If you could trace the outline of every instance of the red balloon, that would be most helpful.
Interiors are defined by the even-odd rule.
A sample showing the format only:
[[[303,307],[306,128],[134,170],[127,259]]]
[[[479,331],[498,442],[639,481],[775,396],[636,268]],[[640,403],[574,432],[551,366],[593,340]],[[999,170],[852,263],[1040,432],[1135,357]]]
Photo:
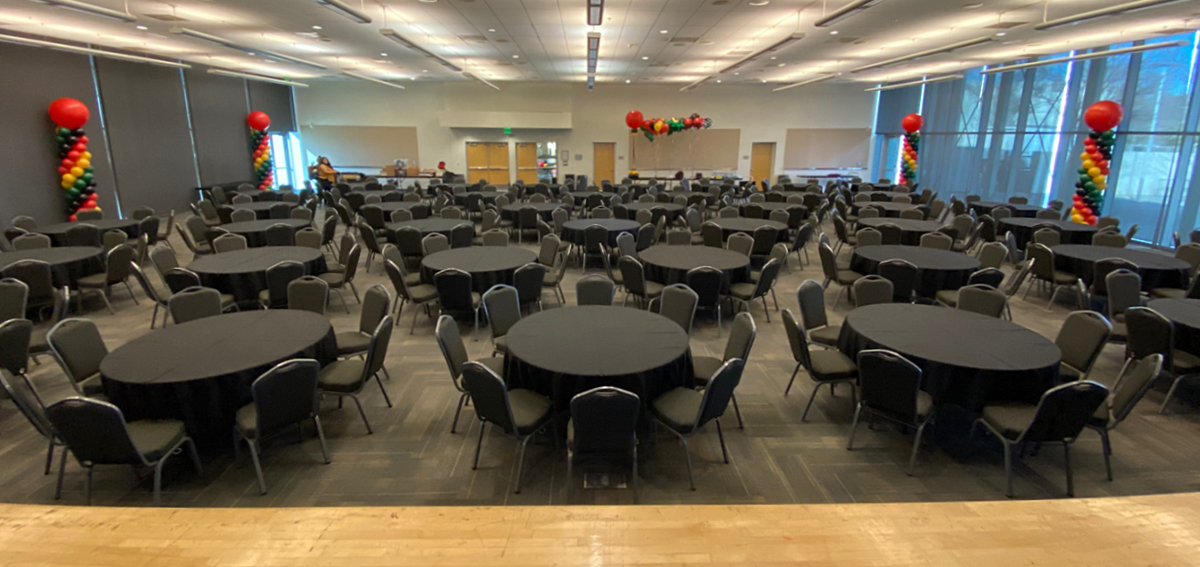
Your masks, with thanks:
[[[90,117],[89,111],[86,105],[78,100],[70,98],[60,98],[55,100],[50,104],[49,109],[50,118],[57,126],[70,129],[75,129],[80,128],[87,123]]]
[[[78,138],[79,143],[85,144],[85,145],[89,142],[89,138],[85,135]]]
[[[1120,104],[1107,100],[1098,102],[1092,105],[1085,111],[1084,120],[1087,125],[1094,130],[1103,132],[1111,129],[1117,126],[1123,118],[1123,109]]]
[[[75,163],[73,159],[68,158],[64,158],[61,162],[62,166],[67,168],[68,170],[73,167]]]
[[[644,120],[644,116],[640,111],[632,110],[626,114],[625,122],[628,127],[632,129],[637,129],[641,125]]]
[[[907,114],[902,120],[901,126],[906,132],[911,133],[918,131],[923,126],[923,118],[918,114]]]
[[[256,130],[264,131],[268,129],[270,125],[270,119],[268,115],[261,111],[255,111],[248,114],[247,122],[250,127]]]
[[[75,214],[71,214],[69,217],[69,221],[71,222],[75,222],[77,220]]]
[[[68,159],[73,160],[77,160],[80,156],[80,152],[72,150],[67,155]]]
[[[66,175],[69,171],[69,169],[64,166],[60,166],[58,169],[58,173],[61,175]]]

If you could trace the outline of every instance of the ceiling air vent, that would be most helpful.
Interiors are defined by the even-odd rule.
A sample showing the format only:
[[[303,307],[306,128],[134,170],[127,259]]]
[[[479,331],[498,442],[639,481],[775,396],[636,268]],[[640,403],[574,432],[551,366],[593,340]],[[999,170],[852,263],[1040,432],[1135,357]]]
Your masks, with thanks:
[[[471,44],[482,44],[487,43],[487,39],[481,35],[466,35],[464,36],[459,36],[459,39],[466,43]]]

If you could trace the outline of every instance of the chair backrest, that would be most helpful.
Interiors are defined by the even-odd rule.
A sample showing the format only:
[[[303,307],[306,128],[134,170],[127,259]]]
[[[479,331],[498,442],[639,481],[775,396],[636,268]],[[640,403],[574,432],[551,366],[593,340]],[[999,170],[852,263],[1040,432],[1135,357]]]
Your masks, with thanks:
[[[462,375],[463,367],[468,361],[469,357],[456,322],[451,315],[441,315],[437,321],[435,335],[440,349],[447,364],[453,383],[460,392],[463,388],[458,379]]]
[[[1060,217],[1057,211],[1050,209],[1044,209],[1036,212],[1035,217],[1036,219],[1049,220],[1056,220]]]
[[[1109,227],[1119,227],[1120,220],[1115,217],[1111,216],[1104,216],[1097,219],[1096,225],[1098,229],[1103,229]]]
[[[1062,352],[1062,362],[1079,372],[1082,378],[1089,372],[1112,332],[1111,324],[1101,314],[1090,311],[1074,311],[1067,316],[1054,342]]]
[[[390,294],[382,284],[374,284],[363,294],[359,325],[359,333],[371,334],[382,319],[389,314],[392,303],[392,299]]]
[[[1061,244],[1061,234],[1059,231],[1052,228],[1039,228],[1033,232],[1033,242],[1039,244],[1049,247],[1056,246]]]
[[[1126,309],[1141,305],[1140,291],[1141,287],[1141,279],[1138,273],[1123,269],[1119,269],[1109,273],[1106,277],[1106,284],[1108,300],[1108,315],[1110,319],[1124,313]]]
[[[959,289],[957,304],[957,308],[963,310],[999,318],[1004,314],[1008,297],[993,286],[984,284],[966,285]]]
[[[385,315],[378,323],[373,331],[365,359],[363,381],[378,373],[384,366],[394,325],[394,321],[390,315]]]
[[[493,338],[497,338],[505,336],[510,328],[521,320],[521,314],[518,290],[512,286],[499,284],[489,289],[482,297],[482,302]]]
[[[636,250],[640,251],[652,246],[657,242],[656,237],[656,227],[652,224],[646,223],[648,224],[642,224],[638,229],[636,235]]]
[[[967,285],[973,285],[980,284],[989,286],[993,288],[999,289],[1004,279],[1004,274],[1000,269],[994,268],[983,268],[971,274],[968,278]]]
[[[168,301],[168,308],[174,322],[178,324],[221,314],[221,300],[220,293],[215,289],[203,287],[191,287],[174,294]]]
[[[860,219],[873,218],[879,218],[883,216],[880,210],[874,207],[869,206],[865,206],[861,208],[858,215]]]
[[[1106,281],[1108,274],[1114,271],[1121,269],[1131,271],[1136,273],[1138,269],[1137,265],[1127,260],[1120,258],[1104,258],[1093,263],[1093,271],[1092,294],[1098,296],[1108,296]]]
[[[11,318],[0,323],[0,369],[6,370],[15,376],[24,375],[26,371],[30,344],[33,328],[32,322],[23,318]]]
[[[66,230],[63,237],[63,244],[70,246],[102,246],[100,229],[95,226],[81,222]]]
[[[615,295],[615,283],[607,277],[597,274],[592,274],[583,277],[576,282],[577,305],[583,306],[588,305],[611,306]]]
[[[883,240],[882,233],[877,229],[869,227],[859,229],[856,233],[857,246],[877,246],[883,244]]]
[[[1047,390],[1040,399],[1033,419],[1016,441],[1020,443],[1033,442],[1070,441],[1076,438],[1100,406],[1106,402],[1109,392],[1104,386],[1095,382],[1081,380],[1064,384]]]
[[[165,273],[161,274],[163,281],[172,293],[176,293],[189,287],[200,286],[201,282],[199,277],[195,272],[182,268],[174,268],[169,270]]]
[[[289,285],[292,281],[305,275],[306,270],[304,264],[296,261],[284,261],[271,266],[266,272],[268,295],[268,307],[280,307],[286,304],[288,300]]]
[[[513,286],[517,289],[521,306],[528,305],[540,301],[544,278],[549,268],[535,262],[531,262],[520,267],[514,273]]]
[[[677,228],[668,231],[666,241],[668,245],[690,245],[692,240],[692,233],[689,229]]]
[[[894,419],[912,423],[918,419],[918,406],[917,402],[923,376],[922,370],[914,363],[898,353],[881,349],[861,350],[857,356],[860,398],[864,406]]]
[[[287,285],[287,309],[302,310],[324,315],[328,297],[329,284],[320,278],[313,276],[301,276],[290,281]]]
[[[430,255],[438,252],[450,250],[450,244],[445,235],[438,233],[432,233],[425,236],[421,239],[422,248],[424,255]]]
[[[101,360],[109,353],[95,323],[88,319],[70,318],[61,321],[48,332],[46,337],[47,343],[64,372],[73,382],[77,383],[99,373]]]
[[[268,227],[265,232],[265,240],[267,246],[294,246],[294,235],[295,229],[287,224],[277,223]]]
[[[237,234],[224,234],[213,240],[213,248],[217,253],[221,253],[247,249],[247,241],[245,237]]]
[[[855,281],[852,288],[856,308],[881,303],[891,303],[893,299],[893,285],[891,281],[878,275],[867,275]]]
[[[421,232],[417,228],[410,226],[404,226],[397,229],[394,233],[395,241],[403,256],[420,256],[424,254],[423,249],[423,242]]]
[[[808,349],[808,341],[803,327],[798,323],[790,309],[784,309],[783,314],[784,326],[789,342],[793,358],[796,362],[801,364],[808,372],[812,372],[811,358]]]
[[[472,280],[470,274],[461,270],[451,268],[437,272],[434,276],[434,285],[438,293],[439,303],[443,310],[450,311],[472,311],[476,308],[471,294],[472,288]]]
[[[661,297],[656,299],[658,303],[659,314],[677,323],[686,332],[690,334],[699,298],[697,294],[686,285],[682,284],[672,284],[663,289]]]
[[[738,232],[730,236],[727,241],[726,245],[729,250],[741,253],[749,257],[755,248],[755,238],[742,232]]]
[[[709,381],[704,391],[701,403],[693,430],[699,429],[709,422],[720,417],[726,409],[742,376],[745,364],[744,360],[735,358],[730,360],[726,360]]]
[[[78,461],[87,465],[106,464],[131,464],[144,465],[148,464],[131,438],[122,413],[117,407],[106,402],[80,397],[69,397],[46,408],[46,415],[58,435],[67,445]]]
[[[796,294],[804,330],[807,331],[828,325],[828,319],[824,301],[824,289],[817,280],[807,279],[798,286]]]
[[[575,395],[570,402],[571,421],[573,427],[572,448],[575,455],[585,454],[606,455],[626,455],[632,452],[637,442],[636,431],[641,409],[641,400],[637,395],[619,388],[608,386],[602,386]]]
[[[721,248],[724,246],[723,239],[723,230],[717,225],[710,222],[706,222],[701,225],[700,229],[700,233],[705,246],[717,248]]]
[[[778,242],[778,238],[779,230],[772,226],[762,226],[755,229],[753,233],[753,245],[751,253],[756,256],[766,255],[770,253],[771,248]]]
[[[235,208],[229,214],[229,218],[230,222],[247,222],[256,220],[256,213],[252,210],[241,208]]]
[[[0,280],[0,321],[5,321],[11,319],[24,319],[29,296],[29,286],[24,282],[16,278],[6,277]]]
[[[944,250],[951,250],[954,239],[948,235],[940,232],[930,232],[922,235],[920,239],[920,246],[928,248]]]
[[[912,263],[902,259],[890,259],[878,264],[877,275],[891,281],[894,301],[907,302],[912,300],[918,276],[918,268]]]
[[[306,227],[295,233],[295,246],[306,247],[316,249],[320,249],[324,241],[324,236],[322,232],[310,227]]]
[[[1040,243],[1029,243],[1026,248],[1027,256],[1033,261],[1031,269],[1036,278],[1048,281],[1054,281],[1054,272],[1055,268],[1054,253],[1048,246]]]
[[[1000,268],[1007,257],[1009,252],[1008,248],[1005,244],[998,242],[988,242],[982,246],[978,257],[983,268]]]
[[[11,224],[16,227],[20,228],[27,231],[34,231],[37,227],[37,222],[33,217],[25,215],[18,215],[12,219]]]
[[[1100,232],[1094,235],[1092,242],[1093,246],[1101,246],[1117,248],[1125,248],[1128,243],[1126,237],[1118,233],[1110,233]]]
[[[482,420],[499,428],[508,433],[516,433],[516,421],[512,413],[507,387],[502,378],[485,366],[477,362],[468,362],[462,365],[462,379],[464,388],[468,391],[475,406],[476,415]]]
[[[48,236],[37,233],[27,233],[16,237],[11,240],[12,245],[14,250],[19,250],[45,249],[52,247],[52,241]]]
[[[622,276],[623,283],[626,288],[632,295],[645,296],[645,279],[643,265],[636,259],[631,256],[622,256],[618,261],[618,267]]]
[[[753,318],[749,312],[741,312],[735,318],[721,359],[726,362],[736,358],[747,361],[756,337],[757,329]]]
[[[53,427],[45,414],[43,403],[36,390],[26,376],[20,375],[14,375],[4,368],[0,368],[0,386],[38,433],[47,439],[51,439],[56,437]]]
[[[128,235],[123,231],[114,229],[106,231],[102,234],[102,246],[106,251],[128,242]]]
[[[317,389],[320,366],[318,361],[311,359],[293,359],[278,364],[257,378],[251,385],[251,392],[256,411],[258,437],[261,438],[312,418],[315,414],[318,406]]]
[[[1110,429],[1126,418],[1136,405],[1150,388],[1162,370],[1163,361],[1162,355],[1154,354],[1133,362],[1119,378],[1112,388],[1109,400],[1109,421],[1107,425]]]
[[[1126,357],[1140,359],[1155,354],[1163,354],[1165,367],[1170,368],[1173,362],[1172,356],[1174,349],[1174,330],[1171,321],[1155,310],[1145,307],[1132,307],[1125,310],[1125,320],[1127,328]]]
[[[386,222],[383,209],[378,205],[365,205],[358,210],[359,214],[364,222],[370,227],[374,229],[379,229],[384,228]]]

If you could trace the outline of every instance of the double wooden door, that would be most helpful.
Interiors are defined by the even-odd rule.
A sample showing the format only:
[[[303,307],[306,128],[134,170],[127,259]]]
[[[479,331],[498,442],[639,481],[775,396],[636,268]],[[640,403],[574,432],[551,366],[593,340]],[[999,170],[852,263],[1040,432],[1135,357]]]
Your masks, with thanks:
[[[467,164],[468,174],[467,179],[470,184],[479,181],[492,184],[506,185],[511,182],[510,175],[508,147],[508,142],[467,142]]]

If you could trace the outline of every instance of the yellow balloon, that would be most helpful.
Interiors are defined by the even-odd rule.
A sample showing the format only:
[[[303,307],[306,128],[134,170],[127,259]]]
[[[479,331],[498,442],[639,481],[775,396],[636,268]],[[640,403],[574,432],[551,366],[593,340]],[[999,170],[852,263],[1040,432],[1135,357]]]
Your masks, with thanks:
[[[73,182],[69,183],[64,180],[61,184],[60,184],[62,188],[67,189],[73,186]]]
[[[81,158],[86,160],[90,160],[92,156],[91,152],[87,151],[83,152],[82,152],[80,156]]]
[[[62,182],[64,185],[69,184],[73,184],[77,180],[77,176],[70,173],[62,175]]]
[[[76,166],[77,166],[81,168],[86,168],[91,165],[90,164],[90,160],[81,157],[78,161],[77,159]]]
[[[1088,174],[1092,176],[1094,178],[1101,175],[1101,170],[1097,167],[1090,167],[1092,168],[1088,168]]]
[[[1086,162],[1088,162],[1091,160],[1091,156],[1089,153],[1085,152],[1080,154],[1080,158]]]
[[[78,165],[70,169],[70,174],[78,178],[84,174],[84,169]]]
[[[1101,181],[1096,183],[1097,187],[1097,189],[1102,191],[1106,189],[1107,187],[1106,181]]]

